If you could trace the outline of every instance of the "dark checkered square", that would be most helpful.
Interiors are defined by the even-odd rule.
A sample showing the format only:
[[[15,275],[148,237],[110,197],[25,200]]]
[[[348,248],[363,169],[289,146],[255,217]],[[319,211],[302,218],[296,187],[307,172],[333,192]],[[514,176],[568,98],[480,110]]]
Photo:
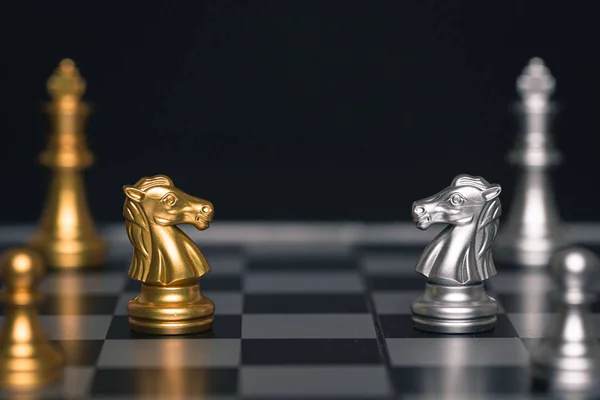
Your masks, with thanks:
[[[319,313],[368,313],[367,301],[364,295],[360,294],[341,294],[290,294],[286,295],[282,294],[247,294],[244,299],[244,313],[306,313],[310,314]]]
[[[92,366],[96,365],[101,349],[104,343],[104,340],[59,340],[54,342],[56,347],[61,350],[65,358],[67,365],[82,366]]]
[[[153,397],[164,396],[169,397],[174,396],[178,393],[188,398],[201,398],[206,395],[227,394],[233,394],[237,393],[238,370],[234,368],[164,368],[148,369],[141,366],[134,369],[100,369],[96,372],[91,389],[91,394],[96,396],[100,395],[109,397],[118,396],[138,396]]]
[[[254,339],[242,339],[242,365],[339,365],[372,364],[383,364],[383,359],[376,339]]]

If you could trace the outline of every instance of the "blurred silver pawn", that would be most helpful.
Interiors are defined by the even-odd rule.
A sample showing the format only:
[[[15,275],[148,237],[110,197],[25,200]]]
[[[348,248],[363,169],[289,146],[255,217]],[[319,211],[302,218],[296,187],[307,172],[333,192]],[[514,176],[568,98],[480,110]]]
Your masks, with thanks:
[[[519,168],[514,200],[507,220],[499,234],[494,251],[494,255],[498,261],[508,262],[527,267],[544,267],[555,250],[565,244],[561,229],[560,218],[556,207],[548,170],[561,162],[561,155],[554,146],[549,130],[549,119],[556,109],[549,99],[555,88],[555,80],[541,59],[533,57],[517,81],[517,88],[522,98],[517,108],[521,120],[522,130],[515,147],[509,154],[509,162]]]
[[[541,343],[532,353],[532,370],[534,378],[546,382],[548,391],[585,392],[588,396],[592,393],[600,399],[600,346],[597,333],[590,315],[590,304],[592,300],[590,289],[598,272],[599,260],[593,253],[586,249],[577,247],[570,247],[556,252],[549,263],[550,272],[559,286],[559,298],[560,304],[558,312],[551,324],[548,333]]]

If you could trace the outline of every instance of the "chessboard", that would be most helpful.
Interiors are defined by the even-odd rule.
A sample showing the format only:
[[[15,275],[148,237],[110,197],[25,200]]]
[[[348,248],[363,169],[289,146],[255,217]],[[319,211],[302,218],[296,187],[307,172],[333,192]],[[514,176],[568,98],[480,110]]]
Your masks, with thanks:
[[[483,334],[451,335],[426,333],[413,329],[409,305],[423,291],[425,279],[414,272],[414,264],[431,233],[421,233],[409,224],[357,231],[347,224],[322,228],[308,225],[278,231],[271,226],[237,224],[224,230],[216,226],[193,237],[211,264],[212,271],[200,280],[201,290],[217,304],[214,328],[206,333],[181,336],[155,336],[136,333],[129,329],[126,305],[139,292],[140,284],[126,276],[132,253],[122,225],[101,227],[110,244],[109,262],[101,268],[75,271],[49,271],[40,286],[46,297],[40,308],[40,320],[49,338],[64,352],[67,361],[62,381],[54,386],[27,394],[26,398],[159,399],[441,399],[514,399],[547,398],[535,390],[530,373],[530,349],[544,336],[546,327],[556,307],[549,296],[554,284],[544,271],[525,272],[508,265],[497,264],[498,274],[487,282],[488,290],[501,304],[495,329]],[[17,243],[29,233],[28,227],[1,228],[0,237],[4,248]],[[599,226],[576,230],[592,250],[600,250]],[[3,398],[19,398],[12,392],[1,392]],[[600,312],[600,302],[593,305],[594,314]],[[600,315],[594,319],[600,329]]]

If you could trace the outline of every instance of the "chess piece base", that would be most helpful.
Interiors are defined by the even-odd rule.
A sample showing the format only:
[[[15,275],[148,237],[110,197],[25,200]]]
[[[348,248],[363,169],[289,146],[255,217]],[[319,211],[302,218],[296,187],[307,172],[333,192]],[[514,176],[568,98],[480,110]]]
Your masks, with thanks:
[[[49,239],[43,234],[39,234],[29,243],[32,247],[40,251],[44,256],[47,262],[50,267],[63,269],[94,267],[102,266],[105,260],[105,243],[100,239],[95,237],[90,239],[73,240]]]
[[[534,364],[532,366],[532,380],[534,388],[544,392],[565,392],[569,393],[578,392],[584,392],[589,395],[593,393],[598,397],[588,397],[591,398],[596,398],[600,397],[600,382],[597,378],[597,370],[588,370],[572,371],[564,369],[555,369]]]
[[[524,267],[537,268],[545,268],[554,251],[566,243],[560,238],[547,237],[533,238],[528,238],[508,233],[500,235],[494,250],[494,256],[497,261]]]
[[[496,322],[497,304],[496,300],[486,294],[483,283],[464,286],[450,286],[427,282],[424,293],[415,300],[411,306],[413,324],[416,329],[430,332],[454,334],[483,332],[493,329]]]
[[[63,358],[58,354],[47,354],[44,360],[38,359],[17,359],[13,361],[15,368],[10,370],[10,366],[6,366],[0,369],[0,386],[6,388],[17,388],[30,389],[37,388],[55,383],[62,378],[63,370]],[[29,370],[21,370],[16,364],[17,362],[21,364],[20,367],[27,365]],[[6,364],[4,360],[0,359],[0,364]]]
[[[132,330],[144,333],[162,335],[177,335],[203,332],[211,329],[214,319],[215,306],[211,299],[201,294],[198,283],[194,284],[177,286],[159,286],[142,284],[141,294],[129,302],[128,307],[130,325]]]
[[[46,337],[38,321],[35,306],[18,306],[9,304],[5,310],[5,321],[0,334],[0,386],[4,387],[25,388],[37,388],[55,382],[62,377],[64,361],[63,354],[52,346]],[[33,301],[30,297],[13,295],[8,301],[27,302]]]

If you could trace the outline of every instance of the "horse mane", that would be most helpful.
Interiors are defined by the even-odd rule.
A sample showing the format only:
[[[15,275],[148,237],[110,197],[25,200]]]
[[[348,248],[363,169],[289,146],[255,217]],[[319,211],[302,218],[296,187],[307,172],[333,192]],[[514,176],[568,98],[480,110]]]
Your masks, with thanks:
[[[150,262],[152,255],[152,240],[149,228],[150,222],[140,203],[134,201],[126,197],[123,210],[123,214],[126,220],[126,228],[129,239],[134,248],[134,252],[129,272],[130,277],[140,280],[145,280],[144,272],[148,272],[149,268],[145,268]],[[144,192],[151,188],[159,186],[174,187],[173,181],[169,178],[163,175],[158,175],[151,177],[143,177],[132,186]]]
[[[484,205],[477,221],[475,239],[475,256],[477,260],[477,267],[482,277],[486,279],[490,276],[495,275],[496,271],[492,256],[491,248],[497,234],[499,225],[499,218],[501,214],[501,204],[499,198],[497,197]],[[452,183],[453,186],[470,186],[475,187],[483,191],[493,186],[488,181],[483,178],[478,176],[460,175]]]
[[[489,182],[482,177],[478,176],[473,176],[462,174],[455,177],[450,186],[470,186],[475,187],[481,190],[487,189],[491,186]]]

